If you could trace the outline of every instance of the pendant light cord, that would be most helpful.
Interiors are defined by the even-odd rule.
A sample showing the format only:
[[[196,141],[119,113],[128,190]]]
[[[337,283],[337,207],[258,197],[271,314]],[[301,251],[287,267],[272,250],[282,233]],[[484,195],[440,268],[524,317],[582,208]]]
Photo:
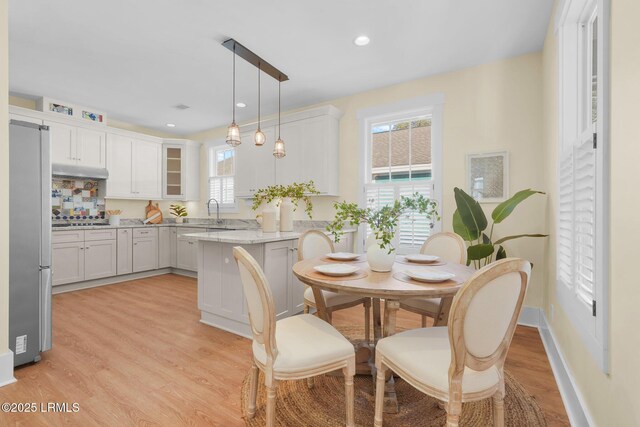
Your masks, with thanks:
[[[260,130],[260,126],[261,112],[260,108],[261,100],[261,65],[259,61],[258,66],[258,130]]]
[[[232,122],[235,123],[235,92],[236,86],[235,82],[236,72],[236,59],[235,44],[234,42],[233,57],[233,93],[232,98],[233,96],[232,104],[233,102],[232,109],[232,114],[233,118]]]
[[[278,139],[281,139],[280,131],[281,125],[281,82],[279,77],[278,92],[279,107],[278,112]]]

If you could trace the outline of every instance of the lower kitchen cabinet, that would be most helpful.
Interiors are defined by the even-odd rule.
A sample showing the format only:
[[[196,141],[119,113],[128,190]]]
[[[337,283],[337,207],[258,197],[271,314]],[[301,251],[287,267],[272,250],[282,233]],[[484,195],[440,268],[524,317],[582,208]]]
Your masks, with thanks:
[[[113,276],[117,275],[117,262],[116,258],[117,250],[117,245],[116,240],[105,240],[103,241],[91,241],[85,243],[84,262],[84,280],[90,280]]]
[[[158,228],[152,228],[144,229],[140,228],[133,228],[133,272],[139,272],[158,269]]]
[[[191,271],[197,271],[197,240],[184,236],[187,234],[201,232],[205,230],[194,228],[181,228],[177,230],[176,261],[176,268]]]
[[[129,274],[133,272],[133,229],[117,229],[117,275]]]
[[[171,231],[176,229],[175,227],[158,227],[158,268],[167,268],[172,267],[172,239],[175,235]]]
[[[81,242],[54,243],[52,246],[52,284],[53,286],[76,282],[84,280],[84,248],[85,244],[82,240]]]

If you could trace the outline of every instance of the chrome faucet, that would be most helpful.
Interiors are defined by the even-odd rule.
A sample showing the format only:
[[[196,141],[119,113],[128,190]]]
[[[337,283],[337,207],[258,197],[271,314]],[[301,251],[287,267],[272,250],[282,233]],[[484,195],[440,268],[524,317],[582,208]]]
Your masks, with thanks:
[[[219,202],[214,198],[210,198],[207,203],[208,216],[211,216],[211,209],[210,205],[213,200],[216,204],[216,214],[217,218],[216,221],[219,225],[221,223],[219,206]]]

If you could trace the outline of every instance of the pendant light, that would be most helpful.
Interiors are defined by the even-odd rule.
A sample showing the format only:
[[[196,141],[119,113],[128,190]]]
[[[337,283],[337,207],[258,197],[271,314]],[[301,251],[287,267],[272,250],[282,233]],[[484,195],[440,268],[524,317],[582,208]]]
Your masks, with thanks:
[[[284,142],[281,138],[280,134],[281,122],[281,81],[282,80],[278,79],[278,138],[275,143],[273,153],[274,157],[279,159],[285,157],[286,155]]]
[[[260,113],[261,111],[261,107],[260,103],[261,99],[261,89],[260,85],[261,77],[261,72],[260,63],[258,63],[258,120],[257,129],[254,138],[254,142],[256,146],[261,146],[265,144],[266,138],[265,134],[261,130],[260,125],[261,117]]]
[[[240,131],[238,126],[235,122],[235,110],[236,106],[235,95],[235,81],[236,73],[235,66],[236,60],[235,45],[234,43],[233,56],[233,110],[233,117],[232,124],[228,127],[228,131],[226,141],[227,144],[234,147],[241,144],[240,135]]]

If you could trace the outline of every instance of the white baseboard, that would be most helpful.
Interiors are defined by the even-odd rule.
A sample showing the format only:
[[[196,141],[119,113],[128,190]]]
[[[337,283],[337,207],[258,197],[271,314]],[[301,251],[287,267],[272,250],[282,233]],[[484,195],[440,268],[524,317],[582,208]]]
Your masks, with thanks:
[[[542,341],[559,390],[571,425],[578,427],[594,426],[595,424],[588,412],[581,393],[577,387],[573,377],[558,346],[554,334],[549,328],[544,312],[541,308],[531,307],[523,307],[518,322],[519,325],[534,327],[538,329]]]
[[[6,350],[8,351],[0,355],[0,387],[16,382],[14,375],[13,377],[14,359],[14,353],[10,350]]]

